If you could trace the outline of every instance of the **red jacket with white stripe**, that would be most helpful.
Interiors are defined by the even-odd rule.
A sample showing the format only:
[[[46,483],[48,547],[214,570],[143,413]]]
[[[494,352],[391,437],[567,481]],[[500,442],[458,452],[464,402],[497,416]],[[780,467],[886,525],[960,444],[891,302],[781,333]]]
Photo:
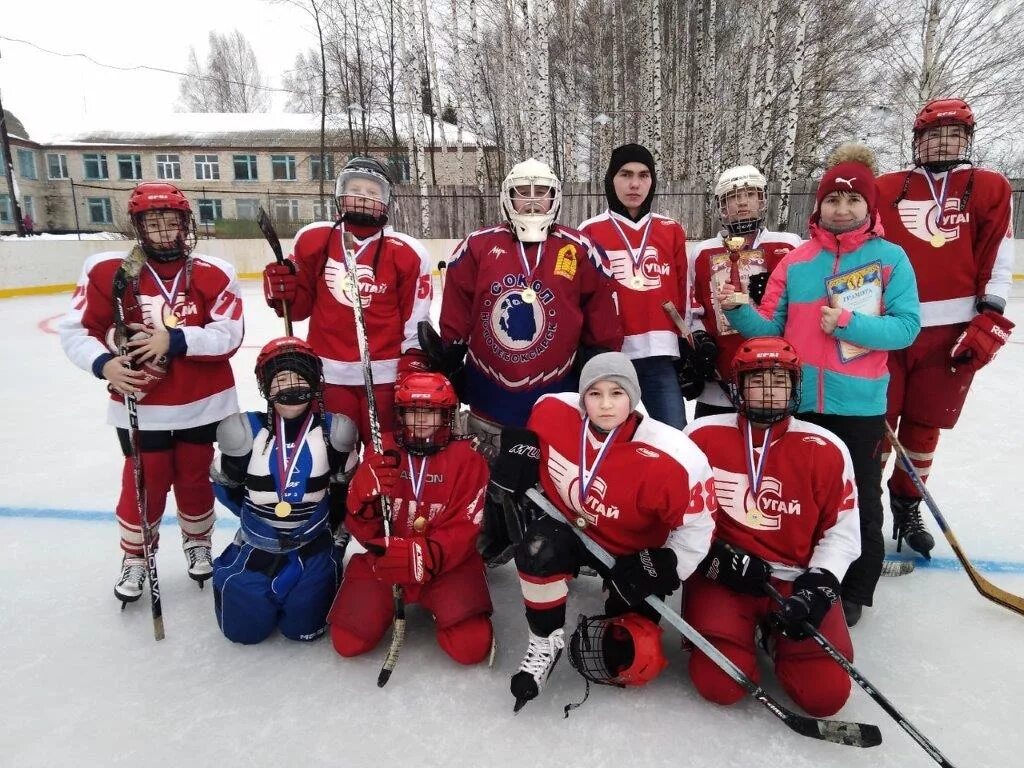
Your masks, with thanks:
[[[537,434],[541,452],[541,482],[545,495],[575,525],[584,520],[584,531],[614,556],[633,553],[646,548],[669,547],[676,553],[679,579],[686,579],[707,554],[714,525],[715,498],[711,467],[703,453],[678,430],[635,411],[616,432],[581,502],[580,451],[584,420],[577,393],[545,395],[535,405],[527,426]],[[588,427],[584,447],[588,476],[603,442]]]
[[[610,210],[582,223],[579,228],[593,242],[603,249],[610,263],[612,275],[617,283],[617,295],[624,333],[622,352],[631,358],[658,356],[678,357],[678,332],[662,307],[665,302],[671,302],[683,317],[686,313],[688,274],[685,231],[679,223],[669,218],[649,213],[636,223]],[[647,239],[643,253],[639,253],[646,234]]]
[[[431,260],[424,246],[416,239],[387,227],[382,230],[351,228],[361,233],[356,237],[358,282],[369,347],[374,382],[378,384],[396,382],[400,354],[418,347],[417,324],[427,319],[432,295]],[[307,340],[323,361],[325,381],[329,384],[360,385],[364,383],[355,327],[355,313],[348,287],[348,273],[342,247],[342,227],[328,222],[315,222],[299,230],[294,241],[292,258],[297,268],[297,296],[290,308],[292,320],[310,320]]]
[[[150,325],[168,320],[172,313],[187,345],[186,353],[170,358],[167,376],[141,399],[137,407],[141,430],[165,430],[184,429],[217,422],[239,411],[229,358],[238,350],[243,338],[244,328],[241,292],[233,265],[220,259],[193,253],[188,285],[183,274],[172,305],[168,306],[153,273],[159,275],[165,291],[171,292],[178,272],[186,268],[183,260],[165,263],[148,260],[139,275],[137,297],[129,287],[124,300],[126,322]],[[95,374],[94,363],[111,353],[104,339],[114,323],[113,279],[126,254],[119,252],[104,252],[88,257],[72,298],[71,308],[58,325],[63,350],[78,367]],[[117,427],[128,428],[128,419],[122,396],[112,393],[107,422]]]
[[[949,325],[968,322],[975,316],[977,300],[986,295],[1007,299],[1012,284],[1013,248],[1011,189],[1007,179],[995,171],[962,166],[945,173],[934,175],[931,181],[937,195],[941,196],[944,179],[949,174],[941,219],[937,222],[938,206],[929,187],[925,170],[920,168],[881,175],[877,180],[879,195],[877,210],[887,239],[901,246],[906,251],[916,276],[921,308],[921,327]],[[932,246],[931,239],[941,234],[942,247]],[[907,193],[900,197],[909,174]],[[966,205],[960,210],[966,196]]]
[[[711,461],[719,509],[714,537],[771,563],[775,577],[789,581],[812,567],[824,568],[842,581],[848,567],[861,554],[859,516],[852,461],[844,444],[827,429],[793,418],[773,426],[758,492],[753,493],[747,466],[746,420],[734,413],[697,419],[683,430]],[[764,430],[753,429],[755,472],[764,438]]]

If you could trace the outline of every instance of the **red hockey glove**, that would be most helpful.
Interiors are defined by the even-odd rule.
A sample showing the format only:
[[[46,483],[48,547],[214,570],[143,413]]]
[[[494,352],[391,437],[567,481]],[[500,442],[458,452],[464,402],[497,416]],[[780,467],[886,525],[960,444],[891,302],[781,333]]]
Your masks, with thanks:
[[[962,370],[969,372],[976,372],[990,362],[1008,339],[1015,324],[995,311],[988,309],[975,316],[953,346],[950,356],[953,371]]]
[[[275,262],[267,265],[264,271],[264,290],[265,298],[269,306],[276,310],[280,308],[282,300],[291,303],[296,299],[297,287],[296,269],[292,260],[286,260],[280,264]]]
[[[367,449],[363,461],[357,469],[349,485],[349,495],[357,500],[364,509],[369,505],[373,505],[381,495],[390,495],[400,475],[399,462],[399,454],[395,451],[387,451],[383,454],[377,454]],[[371,515],[376,512],[371,511]]]
[[[399,357],[396,381],[397,387],[407,375],[420,372],[428,372],[431,370],[428,358],[425,353],[416,348],[411,348],[405,352]]]
[[[399,537],[372,539],[367,542],[368,548],[375,546],[384,548],[384,554],[376,558],[373,568],[377,579],[386,583],[402,585],[423,584],[434,575],[435,559],[431,551],[430,541],[420,535],[407,538]]]

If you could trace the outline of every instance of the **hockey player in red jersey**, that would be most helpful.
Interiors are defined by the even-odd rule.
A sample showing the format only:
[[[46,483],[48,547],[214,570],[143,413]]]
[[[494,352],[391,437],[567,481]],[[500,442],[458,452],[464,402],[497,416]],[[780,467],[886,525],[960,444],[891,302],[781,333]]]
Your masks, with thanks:
[[[697,244],[692,254],[691,269],[693,283],[690,323],[697,355],[681,377],[681,383],[688,397],[696,397],[695,417],[735,411],[725,385],[730,377],[732,358],[743,337],[733,329],[716,299],[717,288],[727,282],[738,285],[756,302],[760,303],[770,273],[783,257],[802,242],[800,237],[791,233],[769,231],[765,225],[768,208],[768,181],[757,168],[748,165],[729,168],[722,172],[715,187],[722,230],[715,236]]]
[[[201,584],[212,574],[210,539],[214,521],[214,495],[208,475],[218,421],[239,411],[229,359],[243,339],[243,314],[240,289],[233,266],[222,260],[192,253],[196,243],[195,223],[188,200],[175,186],[162,182],[143,182],[131,194],[127,210],[140,243],[128,254],[107,251],[87,258],[69,310],[60,323],[61,344],[73,363],[107,382],[110,398],[107,422],[115,427],[125,457],[120,498],[116,510],[124,556],[114,595],[124,604],[140,598],[146,573],[140,512],[135,489],[128,419],[123,394],[134,393],[138,401],[140,443],[149,523],[156,534],[173,485],[189,575]],[[130,278],[123,300],[126,328],[115,327],[114,278],[122,264]],[[118,353],[127,334],[128,355]]]
[[[680,348],[678,332],[663,308],[664,302],[671,302],[682,316],[687,312],[687,263],[685,230],[677,221],[651,212],[657,179],[653,156],[644,146],[626,143],[613,150],[605,178],[605,191],[609,207],[605,212],[582,223],[579,230],[603,250],[608,258],[615,281],[624,334],[622,350],[634,362],[641,388],[641,398],[651,417],[680,429],[687,423],[684,402],[679,389],[674,361],[679,358]]]
[[[988,364],[1007,340],[1014,324],[1003,315],[1012,280],[1013,255],[1011,189],[1006,179],[995,171],[974,167],[970,160],[976,119],[969,105],[961,99],[936,99],[923,106],[913,127],[914,168],[878,177],[879,210],[886,237],[904,248],[914,269],[921,303],[921,332],[911,347],[889,354],[888,420],[923,480],[929,473],[941,430],[955,427],[976,371]],[[928,557],[935,540],[923,525],[919,509],[921,495],[898,461],[888,485],[896,540]]]
[[[294,240],[292,257],[283,264],[269,264],[264,271],[264,292],[269,305],[281,314],[286,301],[293,320],[309,319],[308,341],[323,361],[325,381],[324,400],[328,412],[345,414],[357,424],[362,442],[368,441],[369,421],[363,373],[356,338],[354,311],[343,247],[346,241],[355,252],[360,298],[363,306],[378,412],[382,424],[393,425],[394,383],[411,370],[425,370],[417,343],[417,324],[427,318],[432,294],[430,258],[422,243],[387,226],[392,196],[391,182],[384,167],[374,158],[358,157],[349,161],[337,178],[336,197],[339,214],[337,222],[316,222],[301,229]]]
[[[780,337],[746,339],[734,354],[730,382],[739,414],[714,415],[695,420],[685,431],[711,462],[719,508],[711,551],[687,582],[684,591],[684,618],[756,682],[759,678],[754,633],[760,623],[773,658],[775,672],[784,689],[800,707],[815,717],[833,716],[846,702],[851,688],[849,676],[808,635],[802,624],[809,622],[848,658],[852,658],[852,641],[839,603],[840,583],[850,563],[860,555],[860,541],[856,489],[851,459],[842,441],[824,428],[793,418],[799,406],[801,367],[793,348]],[[731,705],[744,697],[745,691],[704,654],[694,649],[689,662],[689,674],[701,696],[716,703]],[[768,578],[786,600],[779,608],[762,589]]]
[[[487,657],[492,645],[491,604],[483,562],[475,547],[487,481],[487,464],[467,440],[451,440],[458,401],[450,382],[438,373],[411,373],[396,386],[395,403],[397,420],[393,443],[386,440],[383,456],[368,449],[349,486],[347,528],[368,551],[350,558],[341,587],[328,616],[332,641],[338,654],[348,657],[360,655],[376,647],[393,619],[392,585],[403,586],[406,604],[420,603],[434,618],[437,640],[444,651],[459,664],[477,664]],[[385,538],[380,502],[382,494],[393,499],[393,519],[390,538]]]
[[[648,595],[666,597],[686,579],[707,554],[714,525],[714,483],[706,457],[680,432],[639,412],[640,390],[635,368],[625,354],[614,352],[594,356],[581,371],[579,393],[550,394],[541,398],[533,409],[527,426],[536,436],[539,447],[539,466],[534,462],[544,494],[566,516],[615,557],[605,609],[609,616],[631,613],[657,623],[658,615],[643,601]],[[536,697],[565,646],[564,629],[569,580],[583,567],[597,564],[566,524],[544,515],[528,525],[515,554],[529,628],[528,650],[510,684],[517,710]],[[530,465],[527,451],[503,453],[498,461],[515,460]],[[529,471],[520,473],[524,486],[530,483]]]
[[[513,167],[501,186],[501,207],[507,223],[473,232],[459,244],[449,262],[440,318],[440,336],[449,349],[467,349],[464,398],[470,407],[469,429],[483,442],[485,452],[493,453],[501,425],[523,426],[537,397],[575,386],[574,364],[581,354],[622,348],[622,332],[609,265],[602,252],[580,233],[556,224],[561,201],[560,182],[546,165],[531,158]]]

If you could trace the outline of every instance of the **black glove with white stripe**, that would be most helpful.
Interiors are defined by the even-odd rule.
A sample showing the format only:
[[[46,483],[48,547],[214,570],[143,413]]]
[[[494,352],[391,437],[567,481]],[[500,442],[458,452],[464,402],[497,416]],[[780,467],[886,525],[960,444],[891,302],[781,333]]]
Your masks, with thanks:
[[[763,559],[738,550],[719,540],[713,540],[707,556],[697,569],[708,580],[719,583],[737,593],[759,596],[765,595],[763,588],[771,573],[771,567]]]
[[[784,601],[779,610],[771,615],[771,621],[785,636],[795,640],[808,639],[811,635],[805,626],[805,622],[809,623],[814,629],[818,629],[828,612],[840,598],[840,584],[834,575],[824,569],[815,568],[805,572],[795,579],[791,596]]]
[[[643,549],[635,554],[624,555],[617,558],[610,572],[612,582],[616,589],[630,605],[637,605],[643,602],[645,598],[652,595],[663,597],[675,591],[681,583],[676,571],[677,559],[675,552],[669,548]]]

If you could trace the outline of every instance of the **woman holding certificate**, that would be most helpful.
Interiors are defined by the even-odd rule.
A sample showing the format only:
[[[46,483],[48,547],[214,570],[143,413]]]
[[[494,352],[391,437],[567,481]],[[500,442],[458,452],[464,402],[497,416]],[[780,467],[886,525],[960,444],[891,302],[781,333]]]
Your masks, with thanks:
[[[816,205],[809,224],[809,240],[788,254],[773,271],[759,308],[750,305],[745,295],[726,282],[716,295],[732,327],[745,337],[783,335],[793,346],[802,361],[801,411],[798,417],[829,429],[846,444],[853,462],[859,499],[862,554],[850,567],[842,583],[844,610],[850,627],[860,619],[862,606],[870,606],[884,557],[880,448],[883,435],[888,381],[887,352],[907,347],[920,330],[919,301],[914,273],[903,249],[883,239],[877,212],[874,157],[868,148],[854,144],[841,146],[830,158],[816,194]]]

